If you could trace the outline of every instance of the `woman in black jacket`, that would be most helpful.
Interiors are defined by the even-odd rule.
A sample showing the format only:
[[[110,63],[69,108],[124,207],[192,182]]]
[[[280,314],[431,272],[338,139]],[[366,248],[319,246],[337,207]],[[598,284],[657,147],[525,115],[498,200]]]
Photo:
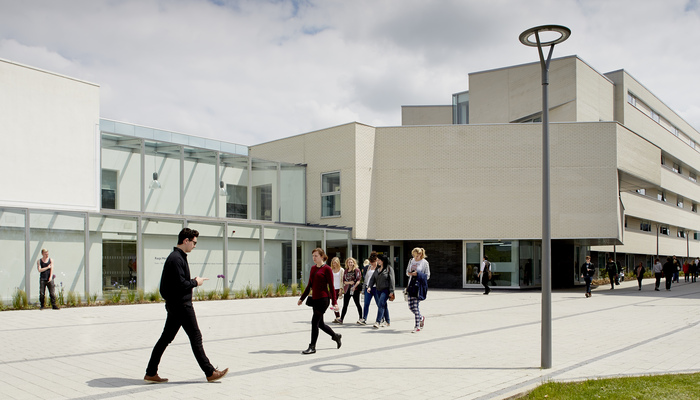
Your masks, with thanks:
[[[395,282],[394,271],[389,262],[388,258],[384,255],[380,255],[377,262],[378,266],[371,278],[368,284],[368,289],[367,293],[371,293],[370,289],[375,283],[376,285],[378,311],[375,324],[373,326],[374,329],[378,329],[383,318],[385,322],[382,326],[390,327],[390,321],[388,312],[386,312],[387,308],[387,300],[392,301],[394,300],[394,290]]]

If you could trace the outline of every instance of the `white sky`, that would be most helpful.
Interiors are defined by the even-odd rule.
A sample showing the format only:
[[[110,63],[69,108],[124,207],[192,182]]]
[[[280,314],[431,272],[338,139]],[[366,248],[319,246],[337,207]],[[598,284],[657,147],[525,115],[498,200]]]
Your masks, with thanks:
[[[601,73],[624,69],[695,127],[700,127],[700,44],[700,6],[696,0],[213,0],[0,0],[0,58],[34,66],[101,85],[101,117],[194,135],[250,145],[355,121],[375,126],[401,125],[401,105],[451,104],[451,94],[468,89],[467,73],[538,61],[536,49],[523,46],[517,38],[524,29],[547,24],[565,25],[573,31],[570,39],[555,47],[554,58],[576,54]]]

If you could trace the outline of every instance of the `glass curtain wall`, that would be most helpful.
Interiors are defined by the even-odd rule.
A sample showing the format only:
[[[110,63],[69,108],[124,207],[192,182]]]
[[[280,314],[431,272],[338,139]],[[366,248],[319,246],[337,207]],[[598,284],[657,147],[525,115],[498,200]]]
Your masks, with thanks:
[[[265,251],[264,258],[265,269],[264,274],[264,284],[272,283],[276,285],[282,283],[289,286],[292,282],[292,243],[294,232],[293,228],[271,226],[273,227],[264,226],[264,247]]]
[[[279,222],[278,187],[278,163],[268,161],[252,159],[252,180],[251,185],[252,195],[252,219],[258,220]]]
[[[473,285],[479,285],[480,283],[478,274],[479,274],[482,257],[481,252],[481,242],[464,242],[464,258],[465,262],[464,279],[464,286]]]
[[[231,290],[241,290],[250,285],[253,289],[257,289],[260,285],[261,276],[260,261],[260,228],[256,226],[250,226],[229,224],[228,237],[228,263],[226,276],[228,280],[227,284]]]
[[[296,251],[297,261],[297,281],[303,281],[305,286],[308,282],[308,279],[311,268],[314,264],[312,258],[312,251],[316,248],[321,247],[323,239],[323,230],[318,230],[298,228],[297,231],[297,247]]]
[[[352,248],[348,248],[348,231],[340,231],[328,230],[326,233],[326,252],[329,258],[337,257],[340,259],[341,265],[344,265],[346,258],[349,257],[349,252]],[[386,257],[390,257],[388,253]]]
[[[0,298],[3,301],[10,301],[16,290],[26,290],[25,281],[27,263],[25,260],[25,227],[26,215],[24,211],[4,209],[0,208],[0,247],[2,250],[2,257],[0,257]],[[38,288],[38,276],[35,282],[31,282],[31,288]]]
[[[29,277],[31,281],[31,293],[27,293],[29,299],[39,299],[39,273],[36,267],[36,263],[41,257],[41,249],[49,250],[49,257],[54,263],[54,272],[57,297],[61,294],[66,295],[70,292],[82,297],[85,291],[85,217],[81,214],[73,214],[54,212],[45,212],[33,211],[29,213],[30,229],[30,259],[33,263]]]
[[[491,264],[492,278],[490,284],[493,286],[519,286],[519,241],[501,241],[499,242],[483,242],[484,254],[488,259]]]
[[[141,139],[103,133],[101,137],[101,208],[106,209],[137,211],[141,210],[140,197],[141,156]]]
[[[202,286],[197,288],[198,291],[209,292],[214,290],[218,290],[220,295],[223,288],[223,279],[217,276],[226,274],[223,267],[224,257],[224,223],[208,223],[192,221],[188,221],[188,228],[197,230],[199,234],[196,247],[188,256],[188,261],[192,277],[198,276],[209,278]]]
[[[91,270],[95,272],[90,274],[90,289],[92,294],[96,294],[100,297],[106,292],[123,288],[135,289],[138,285],[137,229],[137,218],[107,216],[103,215],[89,215],[89,254]]]
[[[306,223],[305,213],[306,209],[306,201],[305,197],[306,191],[306,170],[305,166],[282,163],[280,167],[280,196],[283,200],[280,205],[280,222],[291,223]]]
[[[146,152],[144,170],[145,200],[145,212],[168,214],[180,214],[180,145],[166,144],[154,141],[146,140],[145,143]]]
[[[178,240],[178,235],[184,226],[182,220],[172,219],[142,218],[142,225],[143,269],[141,273],[143,282],[142,288],[147,292],[152,292],[159,289],[161,275],[165,261],[176,245]]]
[[[216,152],[188,147],[184,147],[184,214],[189,215],[216,217],[216,196],[218,195],[219,181],[216,176]]]
[[[541,242],[537,241],[520,241],[520,286],[525,287],[541,285]]]
[[[223,188],[225,192],[220,191],[219,214],[220,217],[243,219],[248,219],[248,157],[221,153],[220,157],[219,178],[219,189]]]

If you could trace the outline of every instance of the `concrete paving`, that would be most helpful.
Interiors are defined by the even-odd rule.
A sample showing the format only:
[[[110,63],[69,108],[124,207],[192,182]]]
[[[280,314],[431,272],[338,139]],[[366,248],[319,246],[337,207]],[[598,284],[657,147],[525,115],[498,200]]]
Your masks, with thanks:
[[[311,310],[290,297],[282,298],[196,302],[195,306],[207,354],[214,365],[231,371],[219,382],[207,383],[192,354],[186,335],[182,330],[165,352],[158,374],[171,380],[164,384],[145,384],[142,379],[151,350],[161,332],[166,315],[163,304],[129,305],[0,312],[0,338],[4,346],[0,356],[0,397],[7,399],[211,399],[215,398],[288,399],[324,398],[331,399],[394,397],[430,399],[503,399],[526,391],[546,381],[564,381],[616,376],[700,372],[700,347],[695,344],[700,332],[700,283],[675,283],[671,291],[653,291],[653,280],[645,280],[643,290],[638,292],[635,281],[625,281],[613,291],[606,287],[595,288],[592,298],[584,298],[583,289],[555,291],[552,296],[553,334],[553,368],[545,370],[540,368],[541,293],[534,291],[494,291],[488,296],[469,290],[432,290],[420,307],[427,320],[424,331],[412,334],[413,317],[402,297],[390,304],[391,326],[377,330],[355,324],[357,313],[351,304],[344,326],[329,324],[344,337],[341,350],[321,331],[315,356],[299,354],[309,343]],[[374,303],[369,311],[372,318],[377,314]],[[326,322],[333,319],[332,311],[326,313]]]

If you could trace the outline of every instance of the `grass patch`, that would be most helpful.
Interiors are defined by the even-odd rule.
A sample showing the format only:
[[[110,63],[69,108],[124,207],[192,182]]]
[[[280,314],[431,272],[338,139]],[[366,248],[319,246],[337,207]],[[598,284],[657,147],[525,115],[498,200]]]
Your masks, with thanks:
[[[578,400],[601,399],[616,400],[620,399],[641,400],[684,400],[697,399],[700,392],[700,373],[692,374],[679,374],[633,377],[602,379],[568,383],[549,382],[538,387],[526,395],[518,398],[519,400],[542,399]]]

